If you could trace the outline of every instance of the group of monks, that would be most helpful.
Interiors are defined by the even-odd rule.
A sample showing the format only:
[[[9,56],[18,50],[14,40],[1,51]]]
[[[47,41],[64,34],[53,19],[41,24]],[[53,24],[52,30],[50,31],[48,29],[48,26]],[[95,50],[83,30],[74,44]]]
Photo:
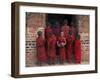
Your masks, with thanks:
[[[54,27],[52,27],[50,23],[46,26],[44,34],[45,34],[45,37],[43,37],[43,33],[40,31],[37,32],[38,36],[36,40],[37,57],[37,58],[39,65],[42,65],[44,63],[52,64],[56,64],[57,60],[57,58],[60,64],[69,63],[81,63],[81,47],[80,36],[77,30],[74,26],[73,22],[72,21],[70,26],[68,25],[68,21],[66,20],[65,19],[62,26],[60,26],[58,22],[56,22]]]

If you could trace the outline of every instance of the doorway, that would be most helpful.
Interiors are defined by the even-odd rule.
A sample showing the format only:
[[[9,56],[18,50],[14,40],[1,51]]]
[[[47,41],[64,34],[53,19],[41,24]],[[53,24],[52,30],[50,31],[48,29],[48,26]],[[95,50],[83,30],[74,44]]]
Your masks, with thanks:
[[[66,18],[68,21],[68,23],[69,27],[72,21],[76,27],[77,24],[76,15],[63,14],[46,14],[46,22],[49,22],[52,26],[53,27],[55,25],[56,21],[59,22],[60,26],[64,25],[63,24],[63,22]]]

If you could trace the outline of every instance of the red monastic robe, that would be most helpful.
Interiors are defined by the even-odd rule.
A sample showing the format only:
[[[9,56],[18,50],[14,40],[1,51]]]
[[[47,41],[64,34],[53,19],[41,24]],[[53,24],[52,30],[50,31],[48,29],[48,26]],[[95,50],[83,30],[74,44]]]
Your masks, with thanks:
[[[47,51],[49,58],[54,60],[55,58],[56,60],[56,39],[55,35],[52,35],[52,36],[48,38],[47,44],[48,48]]]
[[[61,46],[63,47],[59,47],[59,50],[60,58],[61,61],[63,64],[66,59],[66,53],[65,46]],[[58,42],[59,44],[66,43],[64,37],[59,36],[61,37],[58,38]]]
[[[37,54],[38,61],[43,62],[47,60],[45,49],[45,42],[43,38],[42,37],[38,37],[36,40],[36,44]]]
[[[69,33],[69,26],[62,26],[61,31],[64,32],[64,35],[66,39]]]
[[[76,29],[74,27],[70,27],[69,30],[71,32],[72,32],[73,39],[75,40],[76,33]]]
[[[48,47],[47,43],[49,38],[49,34],[47,33],[53,33],[52,29],[50,28],[52,27],[46,27],[45,30],[45,36],[46,44],[45,45],[46,49],[46,53],[49,53],[47,51]]]
[[[56,37],[57,41],[60,34],[61,30],[60,26],[57,26],[52,28],[53,32],[53,33]],[[59,54],[58,47],[56,43],[56,53],[57,57]]]
[[[59,35],[60,35],[61,29],[59,26],[58,26],[53,28],[52,27],[53,33],[56,37],[57,39]]]
[[[50,27],[46,27],[45,30],[45,39],[48,39],[49,37],[48,33],[53,32],[51,28]]]
[[[81,44],[80,40],[75,40],[75,44],[74,48],[75,52],[75,62],[77,63],[81,63]]]
[[[68,62],[71,63],[73,59],[73,48],[74,50],[73,42],[74,38],[71,34],[71,36],[68,36],[67,39],[67,54]]]

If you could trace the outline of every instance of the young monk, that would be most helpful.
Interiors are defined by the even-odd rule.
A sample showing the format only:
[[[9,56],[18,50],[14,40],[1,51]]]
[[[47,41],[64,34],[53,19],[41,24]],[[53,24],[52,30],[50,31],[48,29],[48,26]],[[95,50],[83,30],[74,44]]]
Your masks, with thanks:
[[[37,58],[40,66],[44,63],[45,63],[47,59],[45,49],[45,40],[43,39],[42,32],[40,31],[38,31],[37,35],[38,33],[38,36],[36,40],[36,44],[37,54]]]
[[[61,31],[59,22],[57,21],[56,20],[55,24],[52,29],[53,31],[53,33],[56,37],[57,39]]]
[[[72,21],[69,29],[70,32],[72,32],[73,39],[75,40],[76,34],[77,31],[73,22]]]
[[[66,46],[65,44],[66,52],[66,56],[67,54],[67,45],[68,47],[67,43],[67,39],[69,32],[69,28],[68,21],[69,20],[65,19],[61,28],[61,31],[64,32],[64,36],[66,40]],[[66,58],[67,60],[67,55]]]
[[[62,65],[66,60],[66,49],[65,51],[66,40],[64,36],[64,32],[61,32],[60,36],[58,38],[57,44],[59,48],[60,61]]]
[[[48,47],[47,51],[50,62],[50,64],[55,64],[56,58],[56,36],[52,33],[51,32],[47,34],[49,34],[49,37],[47,43],[47,47]]]
[[[51,26],[52,25],[48,22],[46,26],[44,34],[45,34],[45,45],[46,53],[48,53],[48,52],[47,49],[48,51],[48,47],[47,43],[50,36],[49,37],[49,33],[53,33]],[[48,54],[47,55],[48,57]]]
[[[68,62],[71,63],[73,62],[73,46],[74,48],[73,44],[74,38],[71,31],[70,33],[69,31],[69,34],[67,38],[67,54]]]
[[[73,42],[72,47],[73,45],[72,50],[73,55],[75,55],[75,50],[74,49],[76,36],[76,33],[78,33],[78,30],[74,23],[75,22],[71,22],[69,30],[72,34],[73,40]],[[75,57],[73,57],[73,61],[75,61]]]
[[[57,20],[55,23],[55,24],[52,29],[53,31],[53,33],[56,37],[57,40],[59,36],[61,31],[60,24]],[[58,49],[59,49],[56,43],[56,53],[57,57],[59,57],[59,53]]]
[[[45,29],[45,39],[48,40],[49,34],[47,33],[52,33],[53,32],[51,26],[50,22],[49,24],[48,22],[47,25]]]
[[[81,48],[80,35],[78,33],[75,40],[75,47],[74,45],[75,55],[75,62],[77,63],[81,63]]]
[[[65,38],[67,38],[69,31],[69,27],[67,19],[65,21],[64,19],[63,25],[61,29],[62,33],[63,31],[64,33]]]

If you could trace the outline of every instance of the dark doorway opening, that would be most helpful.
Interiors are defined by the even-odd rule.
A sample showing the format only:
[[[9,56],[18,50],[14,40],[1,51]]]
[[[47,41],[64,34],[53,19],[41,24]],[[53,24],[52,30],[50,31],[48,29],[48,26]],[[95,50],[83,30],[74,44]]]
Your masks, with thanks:
[[[63,22],[66,18],[68,21],[68,23],[69,27],[72,21],[75,25],[77,24],[76,21],[76,15],[63,14],[46,14],[46,22],[48,22],[53,26],[54,26],[56,21],[59,22],[60,26],[64,25],[63,24]]]

